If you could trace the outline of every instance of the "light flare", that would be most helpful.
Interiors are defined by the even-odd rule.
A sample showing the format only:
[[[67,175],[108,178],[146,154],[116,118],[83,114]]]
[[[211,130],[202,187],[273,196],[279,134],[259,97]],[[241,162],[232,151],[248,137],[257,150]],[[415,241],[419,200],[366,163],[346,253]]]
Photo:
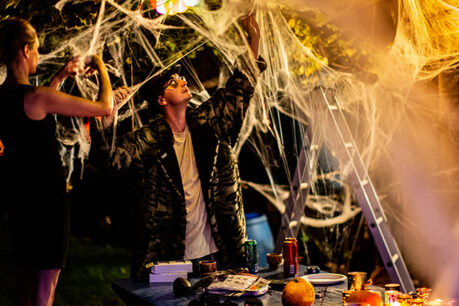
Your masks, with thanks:
[[[154,0],[150,0],[150,4],[152,8],[156,9],[157,13],[162,15],[166,14],[169,15],[173,15],[179,13],[184,13],[190,7],[195,6],[199,4],[199,0],[158,0],[160,1]]]

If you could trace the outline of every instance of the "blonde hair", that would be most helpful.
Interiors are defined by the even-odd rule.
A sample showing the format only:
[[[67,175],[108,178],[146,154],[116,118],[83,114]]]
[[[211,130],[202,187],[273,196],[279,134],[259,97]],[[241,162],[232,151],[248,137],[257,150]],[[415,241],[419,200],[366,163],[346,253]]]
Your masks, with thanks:
[[[26,20],[21,18],[15,17],[10,17],[0,22],[0,46],[2,46],[0,49],[0,63],[3,63],[7,65],[15,59],[18,50],[20,50],[26,45],[32,46],[35,42],[37,35],[35,30],[33,26]]]

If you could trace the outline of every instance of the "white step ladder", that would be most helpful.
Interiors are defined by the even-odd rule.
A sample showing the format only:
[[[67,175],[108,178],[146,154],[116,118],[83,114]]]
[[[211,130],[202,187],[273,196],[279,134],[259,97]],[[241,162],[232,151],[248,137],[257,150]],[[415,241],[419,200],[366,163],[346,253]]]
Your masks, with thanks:
[[[352,168],[348,177],[357,200],[363,212],[381,257],[392,282],[399,283],[403,292],[413,292],[415,288],[400,251],[387,223],[387,219],[355,143],[337,98],[332,90],[319,87],[313,91],[313,99],[324,103],[329,130],[326,136],[330,143],[336,144],[335,153],[341,161],[350,161]],[[320,145],[308,142],[312,137],[311,133],[307,131],[303,141],[303,150],[300,154],[292,183],[290,187],[290,194],[286,204],[286,209],[282,217],[281,224],[276,242],[275,251],[280,252],[282,248],[282,243],[286,237],[297,237],[302,215],[303,216],[307,197],[309,193],[311,181],[310,175],[317,165],[317,161]],[[303,184],[307,184],[307,188],[300,188]]]

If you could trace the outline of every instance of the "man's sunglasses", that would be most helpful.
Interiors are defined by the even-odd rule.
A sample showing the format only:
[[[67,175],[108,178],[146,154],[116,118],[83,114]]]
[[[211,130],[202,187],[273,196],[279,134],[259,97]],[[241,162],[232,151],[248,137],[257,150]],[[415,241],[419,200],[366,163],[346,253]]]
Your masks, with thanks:
[[[163,90],[167,89],[169,87],[176,89],[179,85],[179,81],[181,80],[186,82],[186,81],[185,77],[181,76],[177,75],[179,74],[175,74],[173,75],[172,75],[168,82],[163,86]]]

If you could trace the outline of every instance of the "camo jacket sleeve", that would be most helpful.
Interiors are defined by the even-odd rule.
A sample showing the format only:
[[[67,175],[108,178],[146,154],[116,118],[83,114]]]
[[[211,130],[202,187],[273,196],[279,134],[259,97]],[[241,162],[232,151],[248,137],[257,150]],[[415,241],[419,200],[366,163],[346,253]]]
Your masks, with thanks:
[[[218,89],[211,98],[200,106],[200,110],[206,113],[208,122],[214,131],[223,139],[224,139],[233,147],[236,143],[242,126],[251,100],[254,93],[254,88],[261,72],[266,68],[266,64],[263,58],[259,57],[257,61],[258,69],[255,73],[250,73],[250,82],[249,77],[241,70],[248,71],[250,69],[244,69],[244,64],[239,64],[231,76],[227,81],[224,88]],[[243,63],[244,61],[238,59],[237,62]]]
[[[151,129],[146,125],[140,129],[127,134],[122,137],[111,157],[111,166],[118,170],[139,167],[139,164],[143,163],[143,156],[152,156],[156,146],[156,140]]]

